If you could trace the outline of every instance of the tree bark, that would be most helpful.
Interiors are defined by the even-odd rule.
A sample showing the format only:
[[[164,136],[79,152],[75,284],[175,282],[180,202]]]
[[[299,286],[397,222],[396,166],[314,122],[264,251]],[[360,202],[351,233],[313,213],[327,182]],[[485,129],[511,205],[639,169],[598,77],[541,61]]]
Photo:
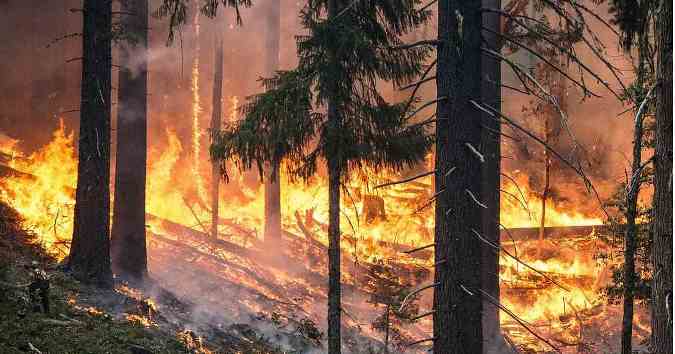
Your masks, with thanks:
[[[439,195],[436,202],[435,229],[435,262],[446,261],[435,269],[435,279],[434,306],[433,331],[434,335],[433,352],[437,354],[483,353],[481,282],[482,258],[482,243],[475,233],[481,232],[483,211],[481,205],[483,168],[480,159],[467,144],[475,148],[480,146],[483,131],[480,111],[473,107],[469,100],[481,101],[481,34],[482,18],[480,10],[482,0],[449,0],[438,2],[438,35],[441,42],[438,49],[437,84],[437,95],[447,98],[438,102],[437,108],[435,189]],[[448,175],[447,171],[454,166],[455,172]]]
[[[222,121],[222,106],[223,66],[224,56],[223,39],[221,33],[216,33],[216,46],[215,61],[214,82],[212,98],[212,108],[211,131],[214,134],[221,129]],[[215,239],[218,235],[219,205],[219,194],[220,176],[218,163],[212,160],[211,183],[211,236]]]
[[[278,245],[281,238],[281,221],[280,188],[279,163],[274,161],[269,167],[268,173],[265,179],[264,189],[265,195],[265,241],[271,241],[268,243],[272,246]],[[266,45],[265,68],[265,76],[270,77],[278,70],[279,64],[279,46],[280,24],[280,1],[270,1],[268,5],[268,11],[266,21]]]
[[[113,212],[113,219],[111,239],[113,268],[116,273],[137,280],[143,280],[147,275],[147,260],[145,218],[145,197],[147,154],[147,87],[148,71],[147,67],[148,45],[147,33],[148,23],[148,0],[127,0],[121,2],[121,11],[130,14],[121,16],[122,27],[137,39],[139,43],[121,43],[119,53],[120,67],[119,78],[115,183]]]
[[[502,125],[484,112],[481,119],[484,126],[490,128],[483,130],[481,148],[487,161],[483,164],[482,181],[483,188],[482,195],[487,208],[483,210],[482,223],[482,233],[485,238],[498,245],[500,244],[500,183],[501,137],[499,133]],[[481,81],[482,99],[497,110],[501,110],[501,62],[493,57],[484,55],[481,59],[483,80]],[[483,317],[484,353],[498,353],[505,345],[501,335],[498,307],[483,301]],[[499,253],[484,243],[481,250],[483,261],[481,274],[482,278],[482,288],[496,299],[500,299],[499,278]],[[490,12],[483,12],[483,26],[498,32],[501,28],[501,17],[498,13]],[[499,36],[486,31],[481,34],[485,40],[485,44],[500,53],[502,45]],[[501,0],[482,0],[483,6],[487,8],[501,9]]]
[[[82,68],[78,173],[73,235],[68,264],[75,277],[83,282],[92,283],[102,287],[112,287],[112,274],[110,260],[110,194],[110,151],[111,31],[112,3],[107,1],[85,0],[83,4],[83,51]]]
[[[672,108],[672,49],[672,0],[661,0],[656,26],[657,38],[657,53],[658,59],[657,78],[658,82],[657,93],[655,153],[654,157],[655,173],[653,209],[654,207],[653,242],[652,256],[653,260],[652,313],[652,344],[654,352],[660,354],[672,353],[672,317],[673,313],[672,304],[672,283],[673,275],[672,270],[673,256],[672,252],[673,242],[672,208],[673,204],[672,183],[672,143]]]

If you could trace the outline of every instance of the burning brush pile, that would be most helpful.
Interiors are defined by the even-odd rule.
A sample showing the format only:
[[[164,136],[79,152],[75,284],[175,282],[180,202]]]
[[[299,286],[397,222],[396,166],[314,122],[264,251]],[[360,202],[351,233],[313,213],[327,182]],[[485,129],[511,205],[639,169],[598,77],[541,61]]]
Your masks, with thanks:
[[[264,340],[283,349],[321,352],[327,295],[327,183],[318,176],[307,185],[297,185],[281,180],[283,240],[271,243],[262,239],[263,194],[261,185],[244,172],[230,177],[230,183],[221,189],[221,207],[217,239],[209,235],[210,212],[206,197],[194,186],[205,185],[202,176],[208,176],[208,159],[184,151],[181,139],[169,129],[160,143],[149,152],[147,208],[149,267],[154,280],[175,295],[175,302],[165,302],[167,297],[147,292],[167,321],[212,339],[231,332],[252,340]],[[619,259],[597,255],[616,253],[598,237],[604,227],[571,227],[602,224],[598,218],[551,205],[547,211],[547,236],[539,241],[537,229],[527,229],[537,224],[537,194],[528,190],[527,177],[519,173],[502,187],[514,198],[502,197],[502,222],[511,229],[502,233],[503,252],[500,263],[501,291],[501,328],[509,345],[522,352],[555,352],[552,346],[565,353],[600,353],[617,351],[621,317],[620,307],[608,303],[602,292],[611,280],[610,269]],[[434,255],[428,250],[408,254],[403,252],[433,242],[433,176],[374,190],[373,186],[407,177],[373,171],[369,178],[355,177],[348,183],[344,197],[342,270],[344,343],[355,353],[379,350],[387,337],[389,347],[408,352],[423,352],[429,343],[409,345],[429,335],[432,317],[423,315],[431,308],[431,290],[407,297],[405,311],[401,309],[402,300],[416,288],[429,284]],[[29,155],[22,154],[14,140],[0,140],[0,197],[20,213],[26,226],[38,236],[35,241],[59,259],[66,256],[71,235],[76,171],[73,137],[62,124],[49,144]],[[647,312],[639,306],[634,326],[637,344],[648,336]],[[391,328],[381,326],[383,315],[390,319]]]

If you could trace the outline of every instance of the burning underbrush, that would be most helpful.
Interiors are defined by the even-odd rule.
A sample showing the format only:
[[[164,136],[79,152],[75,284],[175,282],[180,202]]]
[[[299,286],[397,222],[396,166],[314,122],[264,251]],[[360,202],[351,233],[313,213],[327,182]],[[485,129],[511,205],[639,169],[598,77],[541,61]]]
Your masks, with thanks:
[[[308,184],[292,184],[282,179],[282,241],[266,242],[260,232],[264,207],[262,188],[252,173],[236,173],[221,190],[221,207],[217,238],[208,235],[210,215],[209,204],[197,187],[207,182],[209,161],[182,146],[184,142],[169,128],[149,152],[147,208],[149,267],[158,287],[133,296],[155,299],[147,315],[131,314],[129,320],[153,327],[152,311],[157,310],[165,322],[192,331],[184,333],[184,339],[198,346],[200,336],[225,346],[229,337],[245,338],[254,343],[262,342],[288,350],[321,352],[326,305],[327,185],[319,175]],[[501,325],[507,341],[521,352],[548,352],[553,350],[542,338],[565,353],[616,352],[622,312],[618,306],[608,305],[602,290],[610,282],[610,267],[620,261],[619,256],[599,258],[600,253],[612,255],[616,252],[596,236],[605,229],[572,226],[601,225],[601,219],[552,202],[547,210],[547,234],[544,242],[539,242],[537,230],[526,229],[539,224],[538,196],[528,188],[527,175],[515,172],[503,183],[502,224],[512,229],[502,233],[501,278]],[[345,346],[354,353],[381,348],[384,335],[377,324],[383,313],[389,314],[392,306],[377,291],[388,288],[390,299],[428,284],[434,257],[429,249],[406,255],[403,251],[433,243],[432,176],[375,190],[373,186],[413,176],[430,169],[431,155],[427,164],[403,176],[380,171],[350,180],[343,196],[343,335]],[[37,242],[58,258],[65,257],[71,232],[76,168],[72,136],[61,125],[51,143],[27,157],[12,144],[2,144],[0,196],[22,215],[25,227],[34,231]],[[419,317],[431,309],[431,289],[413,297],[415,311],[398,325],[391,346],[407,352],[420,352],[430,347],[428,342],[412,346],[406,344],[430,337],[431,316]],[[648,337],[647,311],[639,305],[634,327],[636,345]],[[388,274],[396,283],[378,282],[377,274]],[[166,297],[161,288],[170,289],[174,295]]]

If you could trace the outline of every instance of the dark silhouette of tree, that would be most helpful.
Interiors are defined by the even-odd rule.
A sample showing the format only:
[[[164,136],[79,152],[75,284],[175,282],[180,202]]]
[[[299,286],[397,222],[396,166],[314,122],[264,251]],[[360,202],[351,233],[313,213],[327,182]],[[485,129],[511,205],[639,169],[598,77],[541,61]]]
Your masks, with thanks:
[[[211,142],[213,142],[214,133],[220,130],[222,125],[222,96],[224,52],[222,34],[217,32],[216,36],[215,63],[212,102],[211,137]],[[211,235],[215,240],[218,236],[219,210],[219,189],[221,178],[220,179],[219,167],[217,163],[212,161],[211,184]]]
[[[325,161],[329,182],[329,227],[328,346],[328,353],[335,354],[341,352],[340,331],[341,304],[340,299],[340,192],[343,181],[354,171],[365,165],[377,168],[388,167],[399,170],[423,160],[431,142],[421,125],[408,125],[410,105],[403,103],[389,104],[378,92],[376,86],[377,80],[391,81],[398,85],[413,79],[421,72],[422,62],[427,57],[428,47],[410,48],[400,47],[399,36],[422,25],[430,13],[415,9],[416,0],[375,1],[311,0],[302,12],[302,20],[310,35],[298,37],[299,66],[296,70],[278,73],[274,78],[263,81],[267,91],[255,97],[245,108],[246,118],[236,126],[223,132],[218,143],[212,146],[212,158],[223,160],[236,157],[244,169],[256,163],[262,176],[265,163],[285,159],[289,175],[306,179],[315,174],[320,159]]]
[[[115,192],[111,238],[111,253],[114,272],[134,280],[143,280],[147,275],[147,260],[145,220],[145,198],[147,154],[147,93],[148,71],[147,64],[148,50],[148,0],[123,0],[121,4],[121,28],[126,38],[120,42],[119,59],[120,65],[118,91],[118,107],[115,182]]]
[[[84,282],[93,283],[102,287],[112,287],[112,274],[110,260],[110,197],[109,193],[110,165],[111,51],[112,23],[112,2],[85,0],[83,4],[83,42],[82,68],[78,170],[73,235],[68,264],[75,277]]]

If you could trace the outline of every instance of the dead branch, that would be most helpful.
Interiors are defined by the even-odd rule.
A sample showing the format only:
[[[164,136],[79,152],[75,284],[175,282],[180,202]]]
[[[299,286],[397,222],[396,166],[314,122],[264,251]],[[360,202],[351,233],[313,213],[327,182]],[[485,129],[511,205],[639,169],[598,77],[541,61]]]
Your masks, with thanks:
[[[412,48],[420,46],[437,46],[443,42],[439,40],[422,40],[413,43],[390,47],[390,49],[397,50],[403,50]]]
[[[544,338],[529,327],[524,320],[523,320],[518,316],[503,305],[497,300],[489,294],[480,288],[476,290],[478,290],[483,297],[487,298],[488,302],[497,307],[501,310],[505,312],[530,333],[537,338],[548,345],[557,352],[560,353],[562,352],[555,346],[546,339]]]
[[[434,243],[427,245],[416,248],[411,250],[405,251],[402,253],[408,254],[423,250],[429,248],[434,247],[435,245],[435,243]]]
[[[412,177],[397,181],[391,182],[386,183],[375,186],[373,189],[377,189],[387,187],[393,185],[401,184],[413,181],[414,180],[428,176],[435,173],[438,170],[434,170],[426,172]]]
[[[485,209],[488,209],[487,205],[481,203],[471,191],[467,189],[465,189],[465,191],[477,205]]]
[[[433,310],[414,317],[409,320],[411,321],[415,321],[421,318],[423,318],[432,315],[437,311]]]
[[[417,91],[418,91],[421,86],[422,85],[417,85],[411,94],[411,95],[406,105],[406,107],[405,111],[407,111],[410,107],[416,96]],[[422,76],[421,79],[427,78],[426,77],[436,65],[437,64],[437,60],[436,58],[429,66],[425,71]]]
[[[430,284],[417,289],[413,291],[404,298],[399,309],[400,313],[405,307],[410,299],[417,294],[427,289],[440,285],[441,284],[437,282],[437,283]]]
[[[505,254],[517,262],[545,278],[547,280],[556,285],[562,289],[569,292],[569,290],[564,286],[548,276],[547,274],[531,266],[517,257],[513,255],[505,249],[499,245],[497,245],[489,240],[485,239],[479,232],[472,228],[472,231],[476,237],[480,240],[496,250],[504,252]]]
[[[444,96],[428,102],[421,106],[417,109],[408,115],[405,119],[406,120],[407,120],[413,117],[422,110],[427,107],[437,103],[441,101],[448,99],[446,98],[448,97]]]

